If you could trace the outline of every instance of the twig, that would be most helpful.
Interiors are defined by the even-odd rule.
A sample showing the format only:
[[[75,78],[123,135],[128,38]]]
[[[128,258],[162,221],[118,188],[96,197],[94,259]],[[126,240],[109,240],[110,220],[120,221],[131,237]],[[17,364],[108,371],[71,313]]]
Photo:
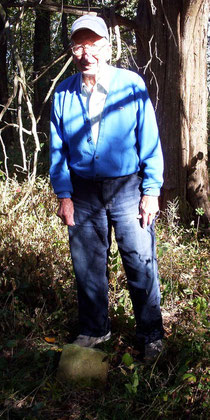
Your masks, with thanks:
[[[110,7],[91,7],[91,11],[88,13],[88,7],[82,7],[63,5],[63,13],[78,16],[82,16],[86,14],[96,15],[104,17],[108,17],[110,12]],[[56,12],[60,13],[60,5],[47,0],[43,3],[31,1],[21,2],[8,1],[7,7],[20,7],[24,5],[24,8],[29,8],[45,10],[52,12]],[[138,25],[136,21],[120,15],[119,14],[115,14],[116,19],[119,26],[125,26],[130,29],[138,30]]]
[[[36,121],[37,121],[37,124],[40,121],[42,112],[44,107],[50,96],[57,82],[65,71],[71,62],[73,58],[72,59],[72,55],[67,61],[64,66],[63,66],[61,70],[53,80],[53,82],[42,104],[42,106],[39,114]]]
[[[120,34],[119,25],[117,23],[115,15],[115,6],[111,6],[110,9],[110,14],[111,26],[114,27],[114,31],[116,36],[117,47],[117,51],[116,60],[118,61],[120,59],[122,50],[121,45],[121,38]]]
[[[23,163],[23,169],[27,171],[26,155],[24,144],[23,133],[22,113],[22,102],[23,90],[21,84],[19,84],[18,104],[18,115],[19,131],[19,135],[20,145],[22,153]]]
[[[6,179],[10,178],[9,177],[7,162],[8,158],[6,151],[6,150],[2,137],[1,133],[2,129],[0,131],[0,141],[2,146],[4,158],[4,165],[6,173]]]
[[[120,33],[119,26],[117,25],[115,25],[114,29],[115,31],[117,43],[117,53],[116,60],[118,61],[120,59],[122,51],[122,47]]]
[[[20,6],[20,10],[18,15],[16,19],[15,17],[16,23],[15,28],[15,32],[17,32],[19,28],[19,25],[21,25],[23,17],[25,10],[24,6],[23,4],[21,8]]]
[[[60,61],[67,56],[68,52],[68,51],[64,52],[63,54],[58,56],[58,58],[57,58],[50,63],[41,74],[34,79],[33,79],[31,83],[35,83],[49,71],[51,67],[52,67]]]
[[[111,48],[111,52],[109,60],[109,64],[111,65],[112,59],[112,53],[113,39],[112,27],[110,25],[109,30],[109,40]]]
[[[22,403],[29,397],[34,393],[35,393],[34,397],[35,397],[40,388],[43,386],[46,380],[50,380],[49,379],[53,374],[54,376],[55,371],[53,371],[50,375],[46,376],[48,368],[49,368],[50,360],[49,360],[43,376],[41,383],[36,387],[27,395],[22,399],[18,402],[21,403]],[[5,409],[0,412],[0,417],[7,411],[11,409],[13,407],[12,403],[10,406],[5,408]],[[32,402],[34,401],[34,398],[33,397]],[[16,394],[19,392],[17,391],[15,394]],[[30,407],[32,405],[31,403]]]
[[[129,52],[130,55],[133,63],[135,66],[137,70],[138,72],[140,68],[139,66],[138,66],[136,61],[135,60],[130,47],[129,47],[127,43],[123,40],[123,43],[126,47]]]
[[[39,1],[36,2],[28,0],[30,1],[22,1],[18,2],[12,1],[8,1],[8,3],[7,7],[20,7],[24,6],[26,8],[36,8],[53,12],[61,12],[60,4],[55,2],[54,3],[51,1],[47,1],[45,0],[43,3]],[[88,7],[84,7],[64,5],[62,10],[66,13],[73,14],[71,15],[81,16],[85,14],[90,13],[95,14],[100,13],[101,9],[98,7],[92,7],[92,12],[88,11]]]
[[[176,48],[177,46],[176,38],[175,37],[172,29],[166,14],[163,4],[163,0],[161,0],[161,4],[164,16],[168,26],[169,30],[174,41]]]
[[[4,120],[5,126],[0,129],[2,131],[9,127],[11,127],[18,128],[19,130],[19,125],[15,123],[8,123],[5,121]],[[28,130],[23,127],[22,126],[22,131],[27,134],[30,135],[32,135],[32,131],[30,130]]]
[[[4,115],[8,109],[11,103],[16,96],[17,95],[18,85],[18,78],[16,74],[15,73],[14,80],[14,86],[12,95],[11,95],[0,114],[0,121],[1,121]]]
[[[32,126],[31,127],[31,131],[34,138],[36,148],[35,152],[35,156],[40,150],[40,146],[36,125],[36,120],[34,115],[33,110],[32,104],[29,98],[26,87],[26,81],[24,68],[17,49],[15,46],[14,38],[12,32],[8,26],[7,30],[10,41],[11,46],[14,57],[15,60],[19,70],[20,76],[16,76],[19,82],[22,86],[23,91],[27,106],[29,115],[31,122]],[[32,179],[35,180],[34,175],[35,173],[36,175],[36,166],[34,166],[33,169]],[[36,165],[37,161],[36,157],[34,160],[34,164]]]
[[[16,113],[17,109],[15,108],[8,108],[9,111],[15,111]],[[6,105],[0,104],[0,107],[4,108],[5,106]]]
[[[60,14],[60,19],[59,19],[55,33],[52,39],[52,42],[55,40],[58,34],[58,32],[60,25],[62,21],[63,9],[63,0],[61,0],[61,8],[60,12],[61,16]]]
[[[154,4],[153,0],[149,0],[150,2],[151,10],[153,15],[157,14],[156,13],[157,8]]]
[[[17,49],[15,43],[12,31],[8,23],[6,27],[6,32],[10,41],[12,52],[19,71],[20,76],[15,75],[14,88],[13,94],[8,101],[5,108],[2,111],[0,115],[1,119],[9,106],[13,98],[17,93],[17,86],[19,83],[20,91],[18,101],[20,106],[22,103],[22,97],[23,95],[28,109],[28,113],[31,121],[31,132],[35,142],[35,148],[33,166],[32,174],[31,177],[28,170],[28,175],[30,183],[30,187],[29,189],[21,201],[12,210],[12,212],[16,211],[27,199],[31,193],[33,185],[34,184],[37,170],[37,161],[38,153],[40,150],[40,145],[38,136],[37,131],[37,123],[33,112],[33,108],[27,90],[25,73],[24,68]],[[22,150],[23,160],[23,169],[26,170],[26,159],[24,146],[23,142],[22,131],[22,121],[21,112],[18,107],[18,117],[20,140]],[[24,11],[22,10],[19,16],[23,16]],[[19,23],[16,21],[16,29]]]
[[[155,58],[160,61],[160,64],[162,64],[162,60],[158,57],[157,52],[157,45],[155,42],[155,48],[153,53],[152,50],[152,43],[154,36],[154,34],[153,34],[150,39],[149,44],[149,50],[150,58],[146,65],[144,67],[144,75],[149,67],[149,69],[152,75],[152,77],[150,81],[151,84],[154,77],[156,88],[156,95],[155,110],[156,110],[158,105],[159,99],[159,87],[158,83],[157,78],[151,67],[151,65],[153,57],[153,56],[157,57]]]

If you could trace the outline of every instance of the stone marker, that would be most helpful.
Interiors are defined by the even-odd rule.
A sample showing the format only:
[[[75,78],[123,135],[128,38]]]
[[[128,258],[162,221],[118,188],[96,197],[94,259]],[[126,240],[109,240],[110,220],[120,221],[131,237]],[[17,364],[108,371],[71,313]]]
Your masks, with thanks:
[[[57,373],[57,379],[64,383],[67,382],[72,383],[80,387],[94,387],[103,386],[106,384],[109,366],[108,357],[106,353],[98,349],[82,347],[72,344],[68,344],[63,347],[63,349],[60,360]]]

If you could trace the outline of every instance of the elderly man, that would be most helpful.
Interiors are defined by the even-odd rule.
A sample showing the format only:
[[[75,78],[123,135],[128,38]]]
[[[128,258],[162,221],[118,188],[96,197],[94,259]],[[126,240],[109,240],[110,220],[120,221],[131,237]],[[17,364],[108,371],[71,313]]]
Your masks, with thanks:
[[[52,107],[51,128],[51,181],[60,203],[58,215],[68,227],[71,254],[77,283],[80,333],[74,343],[86,347],[92,347],[109,339],[111,335],[108,313],[108,287],[107,262],[111,238],[111,228],[114,227],[115,235],[125,270],[136,321],[136,334],[140,347],[144,350],[145,358],[149,359],[154,357],[161,351],[163,332],[160,304],[160,297],[155,246],[154,219],[158,209],[158,198],[162,184],[163,161],[155,114],[143,81],[136,73],[123,69],[115,68],[107,64],[111,54],[107,27],[103,19],[92,15],[85,15],[76,20],[72,25],[71,36],[71,45],[74,61],[79,72],[63,81],[56,90]]]

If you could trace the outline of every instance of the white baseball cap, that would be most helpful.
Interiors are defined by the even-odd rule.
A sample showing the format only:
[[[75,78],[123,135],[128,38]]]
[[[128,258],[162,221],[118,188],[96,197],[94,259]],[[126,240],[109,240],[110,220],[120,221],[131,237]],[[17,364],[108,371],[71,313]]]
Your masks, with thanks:
[[[84,29],[88,29],[94,32],[100,36],[105,38],[109,41],[109,36],[108,29],[104,20],[97,16],[88,14],[82,16],[74,21],[74,22],[71,29],[71,37],[78,31]]]

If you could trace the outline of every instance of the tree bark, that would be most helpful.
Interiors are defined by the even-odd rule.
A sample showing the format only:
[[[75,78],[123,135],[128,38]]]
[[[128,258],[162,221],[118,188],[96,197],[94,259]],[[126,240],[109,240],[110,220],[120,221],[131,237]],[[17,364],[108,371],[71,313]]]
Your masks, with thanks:
[[[44,69],[46,63],[50,61],[50,12],[41,10],[36,10],[35,30],[34,41],[34,73],[36,78]],[[50,77],[50,71],[45,76],[37,81],[34,85],[34,113],[36,118],[38,117],[44,100],[50,87],[51,82]],[[48,132],[49,119],[50,115],[50,105],[49,100],[45,105],[38,127],[38,131],[43,132],[43,133]]]
[[[168,0],[140,0],[137,15],[138,30],[136,32],[137,37],[138,59],[141,74],[145,79],[149,92],[154,104],[157,104],[157,116],[165,159],[165,179],[162,197],[162,207],[166,207],[167,201],[179,196],[184,207],[189,203],[193,209],[202,207],[209,217],[209,205],[207,196],[208,186],[207,157],[207,104],[206,49],[208,13],[208,0],[179,0],[172,2]]]
[[[70,42],[70,40],[68,36],[68,31],[67,20],[67,16],[64,12],[62,15],[62,28],[61,32],[62,42],[64,50],[67,48]]]
[[[7,57],[7,42],[6,37],[3,33],[4,29],[6,16],[6,11],[5,14],[5,18],[4,20],[3,12],[4,10],[2,6],[0,17],[0,112],[2,111],[2,107],[7,103],[9,96],[8,89],[7,66],[6,55]],[[6,147],[11,145],[11,144],[13,140],[13,131],[11,127],[7,127],[2,133],[2,137]],[[8,109],[4,116],[4,121],[5,121],[10,124],[12,120],[10,111]],[[2,122],[1,123],[0,128],[2,128],[6,124]]]

